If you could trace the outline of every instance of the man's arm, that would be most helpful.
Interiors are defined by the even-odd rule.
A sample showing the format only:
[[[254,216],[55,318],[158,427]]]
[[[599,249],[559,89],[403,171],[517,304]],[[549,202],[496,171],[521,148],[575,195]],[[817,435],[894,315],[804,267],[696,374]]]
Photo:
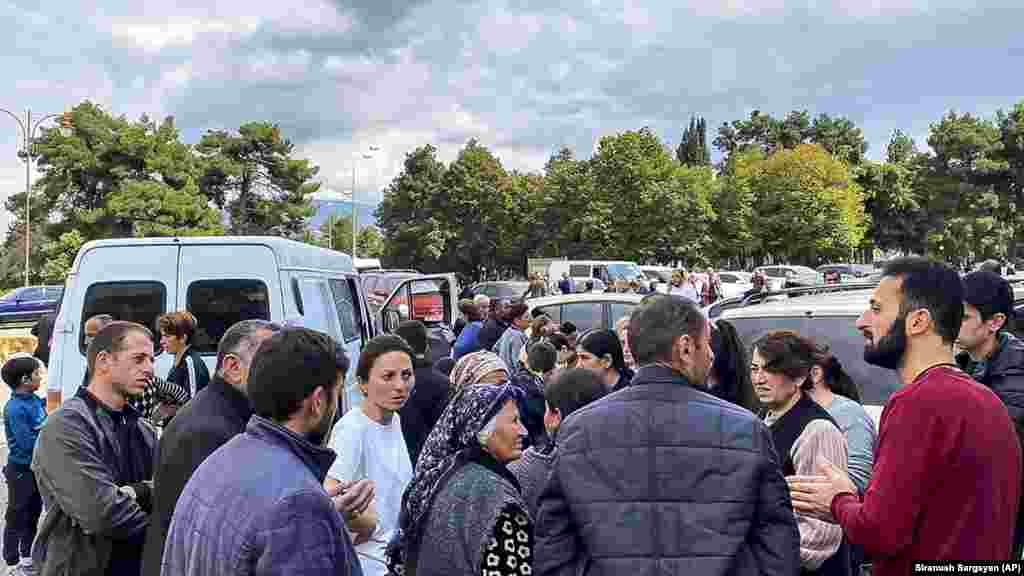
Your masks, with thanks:
[[[540,495],[535,532],[536,537],[534,559],[534,571],[541,576],[551,576],[572,575],[576,573],[576,565],[581,559],[582,547],[559,476],[560,462],[556,454],[551,473],[545,488]]]
[[[757,510],[755,517],[757,523],[752,531],[751,549],[756,560],[758,573],[764,575],[792,575],[799,571],[800,561],[800,535],[796,519],[790,499],[789,490],[782,473],[770,433],[767,427],[759,423],[761,453],[759,459]]]
[[[283,499],[273,506],[259,522],[259,530],[254,537],[243,545],[252,556],[254,567],[253,576],[287,576],[298,574],[305,576],[337,576],[343,574],[361,574],[361,570],[354,550],[346,532],[343,528],[340,515],[324,492],[305,491]]]
[[[118,540],[137,535],[147,528],[148,516],[133,498],[119,490],[114,478],[93,442],[87,424],[82,416],[68,410],[64,410],[51,417],[39,435],[32,467],[41,486],[50,491],[59,507],[89,534],[103,535]]]
[[[833,515],[843,528],[850,542],[864,547],[867,553],[875,555],[895,555],[910,544],[921,506],[921,495],[930,489],[928,479],[936,474],[929,461],[932,442],[949,435],[932,416],[927,406],[914,405],[911,399],[899,398],[888,406],[882,416],[876,459],[872,480],[861,504],[853,494],[841,494],[832,500],[831,509]]]

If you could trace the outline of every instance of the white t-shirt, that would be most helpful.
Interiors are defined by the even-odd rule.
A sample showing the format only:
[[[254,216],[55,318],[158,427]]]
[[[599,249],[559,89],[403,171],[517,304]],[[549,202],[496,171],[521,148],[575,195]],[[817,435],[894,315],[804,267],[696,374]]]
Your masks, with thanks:
[[[371,540],[356,547],[364,574],[368,576],[386,574],[385,551],[388,542],[397,528],[403,492],[413,477],[413,470],[407,447],[402,432],[398,413],[394,414],[389,425],[382,425],[370,419],[359,406],[348,412],[335,426],[330,445],[338,456],[326,475],[336,480],[343,481],[373,480],[375,487],[375,502],[378,518],[378,524]]]

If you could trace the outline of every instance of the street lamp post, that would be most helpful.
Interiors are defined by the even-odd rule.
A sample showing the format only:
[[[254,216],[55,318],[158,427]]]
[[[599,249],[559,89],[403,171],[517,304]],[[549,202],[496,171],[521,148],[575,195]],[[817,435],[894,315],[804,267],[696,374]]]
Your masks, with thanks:
[[[0,108],[0,112],[4,112],[15,120],[21,129],[21,133],[23,137],[23,151],[26,168],[25,233],[25,285],[28,286],[30,282],[30,248],[31,244],[30,227],[31,168],[33,155],[32,144],[35,136],[35,132],[44,121],[59,116],[59,114],[44,115],[33,123],[31,109],[26,109],[25,122],[16,115],[8,110]]]
[[[358,220],[356,201],[356,171],[359,159],[353,158],[352,181],[352,257],[354,262],[357,252]],[[369,148],[371,154],[361,153],[362,159],[373,159],[372,152],[378,151],[379,147],[371,145]]]

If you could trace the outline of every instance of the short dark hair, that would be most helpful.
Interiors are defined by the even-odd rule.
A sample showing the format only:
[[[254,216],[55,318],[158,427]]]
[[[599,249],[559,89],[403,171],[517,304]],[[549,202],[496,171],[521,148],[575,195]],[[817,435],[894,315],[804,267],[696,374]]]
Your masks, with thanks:
[[[631,352],[639,366],[657,362],[672,362],[672,349],[677,339],[686,334],[696,340],[705,330],[706,318],[694,302],[684,297],[675,295],[664,295],[660,297],[643,300],[630,316],[628,335]]]
[[[763,370],[775,374],[782,374],[792,380],[801,380],[801,389],[810,389],[812,385],[808,378],[811,370],[816,364],[818,347],[811,339],[801,336],[798,332],[789,330],[776,330],[763,335],[754,342],[752,349],[757,351],[764,360]]]
[[[266,320],[258,319],[246,319],[233,324],[223,335],[218,345],[215,373],[220,373],[223,367],[224,358],[230,354],[237,354],[243,343],[251,344],[255,334],[260,331],[268,331],[275,333],[281,329],[280,325]]]
[[[460,312],[465,316],[469,322],[482,320],[482,316],[481,312],[472,299],[460,300],[458,307]]]
[[[39,359],[28,355],[8,359],[3,365],[0,371],[0,377],[12,390],[16,390],[26,379],[31,377],[34,372],[43,365]]]
[[[576,325],[571,322],[567,321],[560,324],[560,332],[565,335],[570,336],[578,331]]]
[[[564,348],[568,348],[570,344],[567,336],[559,332],[549,334],[546,338],[549,343],[558,351],[562,350]]]
[[[421,320],[408,320],[400,323],[394,332],[397,336],[401,337],[414,352],[416,355],[423,356],[426,354],[429,348],[428,333],[426,325]]]
[[[830,350],[829,346],[823,344],[818,347],[815,356],[815,364],[823,370],[823,380],[830,391],[855,401],[861,403],[860,393],[855,383],[849,375],[843,368],[840,362]]]
[[[958,336],[963,317],[963,283],[958,273],[945,264],[920,257],[905,257],[889,260],[883,270],[883,277],[892,277],[900,279],[902,296],[900,310],[901,316],[905,316],[915,309],[927,309],[931,315],[936,331],[945,343],[952,344]]]
[[[547,373],[551,371],[556,367],[558,358],[558,352],[553,345],[544,341],[533,344],[528,350],[527,357],[527,363],[530,369],[536,372]]]
[[[339,383],[338,373],[340,369],[338,355],[338,347],[331,337],[323,333],[305,328],[291,327],[279,331],[269,338],[262,341],[253,358],[247,388],[247,393],[254,412],[259,416],[278,422],[284,422],[298,410],[304,400],[320,387],[333,391]]]
[[[525,303],[517,302],[508,307],[505,311],[504,320],[507,322],[511,322],[524,316],[527,312],[529,308]]]
[[[87,349],[87,378],[94,374],[96,358],[100,352],[105,352],[116,355],[124,348],[124,341],[131,332],[140,332],[153,341],[153,333],[146,327],[137,323],[125,321],[115,321],[104,326],[90,343]]]
[[[1008,281],[1000,275],[992,272],[982,271],[976,271],[963,276],[964,302],[978,309],[982,320],[988,320],[998,313],[1004,314],[1007,320],[1002,327],[1007,327],[1014,314],[1013,301],[1013,292]]]
[[[712,394],[722,399],[747,409],[756,414],[759,410],[759,403],[754,393],[751,379],[749,354],[734,326],[726,320],[719,318],[714,322],[711,337],[711,347],[714,354],[713,370],[719,384],[711,390]]]
[[[163,314],[158,317],[157,322],[158,328],[161,333],[165,333],[177,337],[183,337],[186,342],[190,342],[196,330],[198,323],[196,319],[192,313],[186,310],[182,310]]]
[[[609,390],[594,372],[581,368],[570,368],[559,372],[556,378],[544,387],[544,395],[546,403],[560,412],[560,416],[564,419],[577,410],[606,395]]]
[[[368,381],[373,365],[379,357],[392,352],[402,352],[408,355],[411,361],[415,364],[416,358],[415,352],[404,339],[399,336],[391,334],[385,334],[372,339],[363,347],[357,366],[357,377],[364,382]]]

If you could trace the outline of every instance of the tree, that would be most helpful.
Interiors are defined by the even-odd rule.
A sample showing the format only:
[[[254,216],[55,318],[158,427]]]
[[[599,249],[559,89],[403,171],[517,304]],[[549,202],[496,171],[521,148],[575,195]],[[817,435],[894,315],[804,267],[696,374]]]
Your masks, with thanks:
[[[863,197],[859,186],[851,178],[845,163],[834,158],[821,146],[803,143],[792,150],[783,149],[765,157],[755,154],[741,158],[734,167],[737,176],[749,189],[755,216],[750,225],[753,252],[760,257],[770,255],[790,261],[813,264],[822,259],[849,258],[853,250],[861,244],[865,230],[865,219]]]
[[[367,226],[360,229],[357,238],[357,244],[358,256],[366,258],[383,258],[386,252],[385,239],[379,230],[374,226]]]
[[[534,252],[533,255],[585,258],[594,253],[594,247],[604,246],[611,241],[610,207],[601,203],[595,198],[592,166],[590,162],[576,159],[571,149],[563,148],[548,160],[544,170],[542,195],[545,207],[537,217],[537,226],[555,239],[556,246],[553,253]]]
[[[780,121],[755,109],[749,119],[723,123],[713,144],[726,155],[758,148],[767,156],[779,150],[791,150],[802,144],[818,144],[830,153],[833,157],[850,165],[859,164],[863,159],[868,147],[861,131],[849,119],[821,114],[812,121],[807,111],[793,111]]]
[[[701,249],[709,244],[709,230],[712,217],[709,186],[713,176],[710,169],[682,166],[674,161],[666,148],[648,128],[601,138],[596,155],[590,160],[594,183],[594,192],[588,210],[606,214],[610,225],[608,242],[590,246],[598,257],[619,258],[644,262],[667,262],[681,260],[692,263],[699,259]]]
[[[44,246],[45,261],[41,275],[44,281],[48,283],[63,283],[70,269],[79,250],[85,241],[83,237],[76,229],[62,234],[58,240],[49,242]]]
[[[206,233],[215,234],[221,231],[218,215],[199,193],[195,181],[195,167],[189,147],[181,142],[172,117],[168,117],[158,124],[145,116],[133,123],[122,117],[114,117],[86,101],[73,109],[71,133],[65,136],[55,129],[46,129],[34,147],[43,174],[36,184],[40,206],[32,211],[36,218],[54,220],[48,231],[51,238],[59,238],[65,231],[78,230],[85,239],[116,237]],[[9,198],[8,207],[20,206],[24,199],[24,193]]]
[[[710,151],[707,145],[706,132],[706,124],[704,118],[691,118],[690,125],[684,133],[676,152],[677,159],[682,164],[690,166],[710,166]]]
[[[212,202],[230,215],[230,230],[232,234],[248,235],[273,234],[293,237],[301,234],[309,217],[314,213],[309,197],[319,190],[320,184],[312,179],[320,172],[308,159],[293,159],[294,145],[282,136],[278,125],[267,122],[251,122],[241,126],[236,135],[223,131],[208,131],[196,147],[200,168],[199,190]]]
[[[434,207],[438,206],[446,170],[445,165],[436,159],[436,149],[429,145],[424,145],[406,154],[402,172],[385,189],[382,201],[375,213],[385,241],[384,258],[395,268],[416,268],[426,272],[442,272],[440,260],[446,249],[448,222],[444,220],[444,211],[435,211]]]

